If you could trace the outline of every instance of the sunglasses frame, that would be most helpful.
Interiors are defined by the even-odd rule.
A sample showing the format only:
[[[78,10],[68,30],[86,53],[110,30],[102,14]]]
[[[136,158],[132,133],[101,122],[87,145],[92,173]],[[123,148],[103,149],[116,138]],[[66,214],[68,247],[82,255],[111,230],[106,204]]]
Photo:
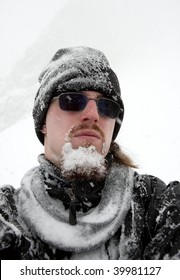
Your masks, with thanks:
[[[62,110],[67,111],[75,111],[73,112],[83,111],[86,107],[88,103],[90,100],[94,100],[96,103],[97,108],[99,115],[103,116],[104,117],[108,117],[112,119],[117,119],[121,111],[121,108],[119,104],[115,101],[111,99],[104,97],[99,97],[96,99],[92,98],[88,98],[84,93],[80,92],[62,92],[57,96],[52,99],[54,100],[58,99],[59,101],[59,106]],[[83,109],[75,110],[67,110],[62,108],[60,103],[60,99],[62,96],[69,95],[73,95],[73,94],[85,97],[86,101],[87,101],[84,108]],[[118,116],[112,116],[105,114],[104,115],[102,111],[101,113],[101,109],[98,105],[98,101],[100,101],[101,100],[108,100],[111,104],[115,104],[117,108],[118,106],[119,111],[116,115]],[[111,113],[116,111],[113,110]]]

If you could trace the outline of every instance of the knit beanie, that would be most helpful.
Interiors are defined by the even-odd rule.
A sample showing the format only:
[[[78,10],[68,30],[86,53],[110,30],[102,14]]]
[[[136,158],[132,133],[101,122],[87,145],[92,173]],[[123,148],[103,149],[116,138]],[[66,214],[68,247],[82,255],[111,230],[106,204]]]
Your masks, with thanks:
[[[52,99],[63,92],[74,91],[83,91],[88,90],[100,92],[102,95],[115,101],[120,105],[121,109],[120,113],[116,121],[113,136],[113,140],[115,139],[119,131],[123,119],[124,109],[119,83],[116,75],[111,68],[107,59],[101,51],[87,47],[72,47],[70,48],[64,48],[57,51],[52,59],[39,76],[40,87],[35,97],[33,112],[33,116],[36,134],[41,143],[44,144],[44,135],[41,131],[42,127],[45,123],[46,115]]]

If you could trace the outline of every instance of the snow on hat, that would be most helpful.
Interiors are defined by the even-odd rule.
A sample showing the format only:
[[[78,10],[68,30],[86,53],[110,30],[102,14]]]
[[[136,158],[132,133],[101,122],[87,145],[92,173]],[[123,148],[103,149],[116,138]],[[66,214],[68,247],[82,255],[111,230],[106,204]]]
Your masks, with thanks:
[[[111,68],[107,59],[101,51],[87,47],[73,47],[71,48],[64,48],[57,51],[49,63],[42,72],[39,77],[40,87],[35,98],[33,110],[33,115],[36,134],[42,144],[44,144],[44,135],[41,131],[43,125],[44,125],[47,112],[52,99],[57,96],[62,92],[90,90],[100,92],[106,97],[118,102],[122,109],[116,121],[113,137],[113,141],[115,139],[119,131],[123,118],[124,110],[119,83],[116,75]]]

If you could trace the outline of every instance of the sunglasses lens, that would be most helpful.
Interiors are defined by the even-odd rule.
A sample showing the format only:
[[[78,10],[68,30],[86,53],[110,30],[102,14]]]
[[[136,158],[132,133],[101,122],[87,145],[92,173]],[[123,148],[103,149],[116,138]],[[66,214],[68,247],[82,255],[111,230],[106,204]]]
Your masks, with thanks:
[[[62,110],[69,111],[78,111],[83,110],[86,106],[88,100],[87,97],[81,94],[77,93],[66,93],[61,95],[60,94],[59,101],[59,105]]]
[[[80,93],[70,92],[66,93],[62,93],[59,97],[59,105],[62,110],[67,111],[79,111],[84,110],[88,102],[88,100],[92,100],[86,96]],[[108,117],[113,119],[117,118],[120,112],[120,108],[119,104],[114,101],[107,98],[100,98],[96,100],[97,104],[98,111],[101,116]]]
[[[100,98],[99,100],[98,98],[98,107],[99,113],[103,116],[105,116],[113,119],[117,118],[120,112],[120,108],[119,104],[114,101],[113,101],[109,99],[104,98]]]

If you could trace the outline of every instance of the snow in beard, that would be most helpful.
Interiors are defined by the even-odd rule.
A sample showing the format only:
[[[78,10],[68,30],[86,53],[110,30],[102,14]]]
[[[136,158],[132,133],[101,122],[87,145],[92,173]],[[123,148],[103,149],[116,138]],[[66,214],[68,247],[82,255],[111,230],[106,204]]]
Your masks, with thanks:
[[[101,179],[105,176],[106,172],[106,161],[103,155],[106,150],[106,146],[104,141],[103,140],[101,154],[96,150],[95,146],[94,146],[90,143],[84,143],[84,146],[80,146],[77,148],[75,150],[72,146],[71,142],[72,132],[82,128],[82,126],[77,126],[79,127],[72,126],[68,133],[66,134],[64,147],[62,147],[60,163],[60,168],[63,175],[68,179],[92,179],[99,180]]]
[[[84,147],[80,146],[79,148],[75,149],[73,149],[71,144],[70,142],[66,142],[62,149],[61,170],[64,176],[69,177],[73,177],[73,175],[83,177],[88,179],[92,179],[92,176],[100,179],[104,176],[106,171],[105,162],[104,156],[97,152],[96,148],[94,146]]]

